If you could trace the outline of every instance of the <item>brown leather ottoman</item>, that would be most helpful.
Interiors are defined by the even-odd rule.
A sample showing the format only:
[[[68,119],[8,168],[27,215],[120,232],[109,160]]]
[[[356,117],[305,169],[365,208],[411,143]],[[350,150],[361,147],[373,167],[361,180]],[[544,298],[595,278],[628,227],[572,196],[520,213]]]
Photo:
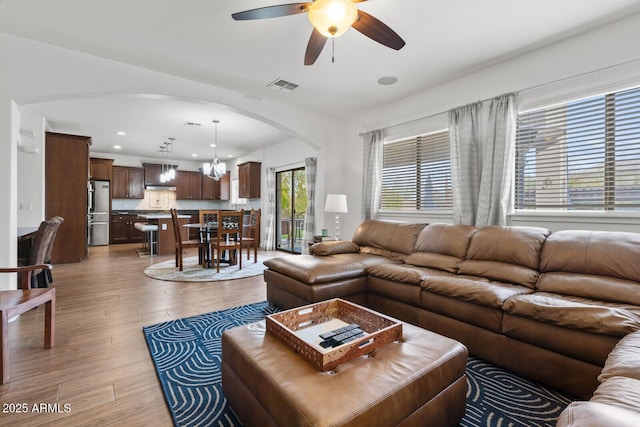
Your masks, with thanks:
[[[403,337],[401,341],[392,343],[378,349],[369,354],[346,363],[329,372],[321,372],[271,334],[266,333],[265,321],[230,329],[224,333],[222,340],[222,372],[224,393],[234,411],[246,426],[453,426],[458,424],[465,411],[467,349],[456,341],[408,324],[403,324]]]

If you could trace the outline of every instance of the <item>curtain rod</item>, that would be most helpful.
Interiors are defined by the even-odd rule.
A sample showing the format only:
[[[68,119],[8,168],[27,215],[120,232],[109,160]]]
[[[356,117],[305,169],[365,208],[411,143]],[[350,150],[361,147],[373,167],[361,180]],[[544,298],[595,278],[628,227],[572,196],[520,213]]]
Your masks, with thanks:
[[[587,76],[594,75],[601,72],[640,62],[640,59],[634,59],[625,62],[597,69],[572,76],[566,77],[556,80],[535,85],[513,92],[518,95],[529,91],[542,88],[567,81]],[[377,129],[373,129],[359,133],[360,138],[369,131],[388,129],[413,123],[418,121],[425,120],[445,113],[448,111],[444,111],[435,113],[425,116]],[[477,103],[483,103],[496,97],[494,96],[491,97],[472,102],[469,104]]]

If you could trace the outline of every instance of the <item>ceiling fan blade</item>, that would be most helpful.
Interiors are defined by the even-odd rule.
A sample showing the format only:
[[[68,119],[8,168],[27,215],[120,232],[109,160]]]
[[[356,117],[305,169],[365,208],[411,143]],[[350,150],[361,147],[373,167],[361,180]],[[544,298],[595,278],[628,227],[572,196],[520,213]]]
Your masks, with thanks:
[[[300,3],[286,4],[264,7],[253,9],[232,14],[232,18],[235,20],[245,20],[262,19],[278,17],[303,13],[307,12],[312,3],[313,2],[306,2],[304,3]]]
[[[355,29],[371,39],[395,50],[400,50],[405,45],[405,41],[393,30],[381,21],[374,17],[358,9],[358,19],[351,25]]]
[[[321,34],[318,30],[314,28],[308,43],[305,55],[304,61],[304,65],[313,65],[325,46],[327,38]]]

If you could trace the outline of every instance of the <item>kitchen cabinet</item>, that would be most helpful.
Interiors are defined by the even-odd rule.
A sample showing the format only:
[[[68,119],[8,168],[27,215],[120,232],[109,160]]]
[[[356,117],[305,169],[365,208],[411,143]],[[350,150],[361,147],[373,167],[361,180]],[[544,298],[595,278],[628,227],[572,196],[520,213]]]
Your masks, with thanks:
[[[260,198],[261,172],[261,162],[246,162],[238,165],[239,176],[238,189],[238,197],[243,198]]]
[[[227,172],[220,180],[216,181],[210,178],[203,176],[202,179],[202,200],[230,200],[230,172]]]
[[[197,172],[183,171],[177,171],[175,180],[176,190],[176,200],[202,200],[201,190],[202,182],[202,177],[201,173]]]
[[[112,167],[113,159],[91,158],[90,161],[90,178],[94,180],[99,180],[112,181]]]
[[[61,216],[64,220],[57,233],[52,250],[51,260],[53,264],[79,262],[83,260],[88,254],[87,238],[88,222],[87,214],[88,204],[88,185],[90,164],[89,155],[90,137],[46,132],[45,137],[45,218],[50,218],[54,216]]]
[[[112,169],[113,178],[112,183],[112,198],[117,198],[144,199],[144,170],[140,168],[114,166]]]
[[[135,214],[121,213],[112,215],[111,220],[111,228],[110,226],[111,234],[110,243],[113,244],[142,242],[144,237],[143,233],[134,227],[135,222],[146,222],[146,220]]]
[[[171,186],[175,185],[173,181],[169,182],[161,182],[160,177],[164,168],[165,172],[170,166],[177,170],[177,165],[165,165],[159,164],[145,163],[143,164],[144,170],[144,182],[145,186]]]

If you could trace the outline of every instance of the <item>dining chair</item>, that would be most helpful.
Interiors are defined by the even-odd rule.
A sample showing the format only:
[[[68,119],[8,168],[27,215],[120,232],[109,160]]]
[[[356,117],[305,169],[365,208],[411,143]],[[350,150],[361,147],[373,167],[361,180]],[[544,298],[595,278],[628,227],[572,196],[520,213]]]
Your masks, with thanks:
[[[184,249],[193,248],[198,248],[198,256],[199,264],[203,264],[203,254],[205,243],[200,240],[183,240],[182,237],[181,228],[178,219],[177,209],[170,209],[174,232],[176,265],[179,269],[179,271],[183,271],[183,255]]]
[[[49,219],[58,222],[54,229],[52,237],[46,251],[44,263],[51,264],[51,256],[52,250],[58,230],[60,226],[64,220],[64,218],[59,216],[55,216]],[[37,279],[39,286],[43,281],[48,287],[48,284],[53,283],[52,270],[50,269],[44,269],[42,274],[41,272]]]
[[[199,212],[199,220],[200,224],[204,224],[209,222],[213,222],[217,221],[217,215],[219,211],[217,210],[206,210],[200,209]]]
[[[247,248],[247,260],[250,260],[250,249],[253,248],[254,252],[254,262],[257,262],[257,253],[260,242],[260,227],[261,209],[251,209],[248,219],[248,223],[243,225],[242,246]]]
[[[211,249],[214,256],[213,258],[216,263],[218,273],[220,270],[220,262],[223,260],[224,252],[228,251],[230,261],[235,255],[235,258],[240,270],[242,269],[242,239],[244,215],[244,210],[238,211],[218,211],[218,225],[215,239],[211,239]]]
[[[21,290],[0,290],[0,385],[10,382],[9,329],[8,325],[11,319],[44,304],[45,308],[44,321],[44,348],[52,348],[55,344],[55,304],[56,288],[40,289],[30,289],[32,272],[46,270],[52,267],[48,264],[39,264],[8,268],[0,268],[0,273],[17,273],[21,279]]]
[[[57,219],[52,218],[41,222],[40,226],[34,236],[29,258],[24,258],[18,259],[18,265],[21,266],[45,264],[47,253],[60,223]],[[41,287],[46,288],[48,285],[46,278],[46,274],[42,268],[38,268],[30,271],[30,287],[33,288]],[[26,273],[19,273],[20,276]]]

